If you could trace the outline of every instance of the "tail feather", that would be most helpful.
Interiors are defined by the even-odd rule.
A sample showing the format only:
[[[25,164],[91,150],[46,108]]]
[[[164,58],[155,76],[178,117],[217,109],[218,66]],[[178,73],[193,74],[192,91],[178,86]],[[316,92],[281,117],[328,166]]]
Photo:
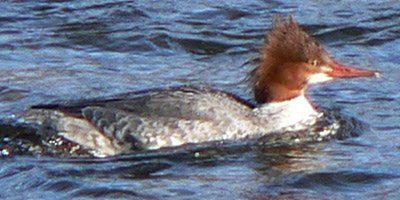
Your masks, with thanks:
[[[103,132],[101,132],[92,125],[86,120],[70,117],[65,117],[58,120],[57,126],[58,134],[69,140],[73,141],[88,149],[90,148],[94,155],[100,157],[107,156],[111,156],[115,155],[120,154],[129,149],[130,148],[122,144],[116,140],[106,136]]]
[[[98,157],[113,156],[125,152],[130,148],[127,144],[123,144],[115,139],[112,138],[92,125],[90,122],[83,118],[79,118],[68,115],[60,111],[43,109],[30,109],[22,115],[17,117],[19,122],[22,124],[29,124],[37,127],[36,134],[43,138],[50,137],[61,137],[73,143],[77,144],[82,148],[88,150],[93,155]]]

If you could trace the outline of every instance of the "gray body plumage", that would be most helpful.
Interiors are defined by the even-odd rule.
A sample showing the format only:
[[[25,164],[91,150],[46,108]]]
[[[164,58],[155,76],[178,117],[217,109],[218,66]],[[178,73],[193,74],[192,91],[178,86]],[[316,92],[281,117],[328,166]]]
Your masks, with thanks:
[[[305,127],[295,127],[299,121],[304,121],[303,125],[313,123],[318,114],[311,106],[301,113],[294,113],[301,105],[289,105],[293,103],[276,104],[271,106],[259,106],[255,108],[234,96],[224,92],[206,89],[180,88],[166,90],[158,90],[128,94],[107,100],[70,103],[59,105],[36,106],[27,111],[21,118],[26,122],[35,123],[53,130],[59,135],[88,149],[92,150],[95,155],[104,156],[114,155],[131,151],[137,149],[156,149],[169,146],[177,146],[189,143],[199,143],[212,141],[235,140],[249,138],[257,138],[270,132],[288,128],[291,124],[293,129],[300,129]],[[282,116],[289,115],[302,116],[287,124],[279,125],[281,119],[270,116],[277,113]]]

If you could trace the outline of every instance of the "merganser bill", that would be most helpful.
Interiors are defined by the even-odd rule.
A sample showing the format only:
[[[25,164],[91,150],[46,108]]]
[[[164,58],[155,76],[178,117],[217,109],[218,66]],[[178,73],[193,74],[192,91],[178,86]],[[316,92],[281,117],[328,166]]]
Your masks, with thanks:
[[[308,85],[327,81],[337,78],[366,77],[377,76],[378,72],[350,67],[340,64],[332,59],[327,52],[314,38],[309,35],[289,15],[287,19],[278,16],[274,21],[272,30],[268,33],[262,52],[260,65],[250,73],[251,82],[257,104],[253,105],[232,94],[223,91],[204,88],[178,87],[163,90],[159,89],[142,92],[136,92],[118,96],[109,99],[49,105],[40,105],[31,107],[21,118],[26,122],[34,123],[39,125],[39,135],[51,131],[58,135],[91,151],[95,156],[111,156],[138,150],[156,149],[195,143],[200,143],[216,141],[232,141],[262,137],[270,134],[288,130],[293,131],[304,130],[313,125],[323,113],[314,107],[305,95]]]

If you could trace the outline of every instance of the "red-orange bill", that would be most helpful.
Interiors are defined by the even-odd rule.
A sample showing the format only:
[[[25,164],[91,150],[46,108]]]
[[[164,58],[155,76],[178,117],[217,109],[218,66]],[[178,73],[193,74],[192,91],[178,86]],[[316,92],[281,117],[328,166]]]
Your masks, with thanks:
[[[334,62],[334,63],[330,65],[330,66],[332,70],[328,72],[326,72],[329,76],[333,77],[342,78],[361,77],[369,77],[374,76],[378,77],[380,72],[363,69],[360,69],[347,66]]]

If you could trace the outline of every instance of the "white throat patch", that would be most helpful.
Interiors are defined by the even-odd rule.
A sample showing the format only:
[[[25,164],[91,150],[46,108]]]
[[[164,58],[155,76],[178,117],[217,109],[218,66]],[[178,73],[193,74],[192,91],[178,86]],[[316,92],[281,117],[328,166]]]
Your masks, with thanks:
[[[314,84],[318,83],[325,82],[332,80],[333,80],[333,78],[324,73],[318,73],[313,75],[308,79],[308,83],[310,84]]]

